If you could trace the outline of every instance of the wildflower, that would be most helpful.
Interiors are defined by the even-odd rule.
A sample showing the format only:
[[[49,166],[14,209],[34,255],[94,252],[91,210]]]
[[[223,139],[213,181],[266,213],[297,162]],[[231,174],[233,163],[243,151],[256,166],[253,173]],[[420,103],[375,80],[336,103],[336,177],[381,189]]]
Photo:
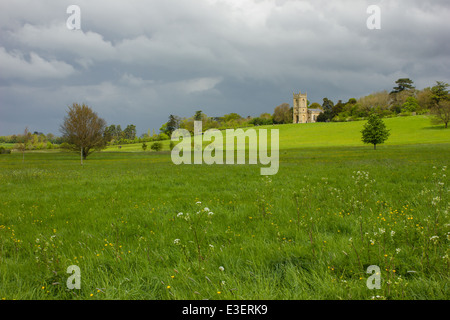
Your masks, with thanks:
[[[208,212],[208,215],[211,216],[215,213],[212,212]]]
[[[179,217],[183,215],[183,214],[184,213],[180,212],[176,215]]]
[[[179,244],[180,240],[181,239],[175,239],[174,242],[174,244]]]
[[[196,204],[201,204],[201,202],[199,201],[197,201]]]
[[[437,236],[433,236],[429,239],[432,241],[437,241],[439,238],[439,236],[435,235]]]
[[[222,265],[221,267],[220,265],[219,270],[223,272],[224,271],[224,267]]]
[[[392,230],[391,232],[391,236],[392,238],[395,234],[395,231]]]
[[[396,251],[397,254],[400,253],[401,249],[399,248],[397,248]]]
[[[207,212],[208,212],[211,210],[207,207],[206,206],[203,210]]]
[[[171,287],[172,286],[167,286],[167,289],[170,289]]]

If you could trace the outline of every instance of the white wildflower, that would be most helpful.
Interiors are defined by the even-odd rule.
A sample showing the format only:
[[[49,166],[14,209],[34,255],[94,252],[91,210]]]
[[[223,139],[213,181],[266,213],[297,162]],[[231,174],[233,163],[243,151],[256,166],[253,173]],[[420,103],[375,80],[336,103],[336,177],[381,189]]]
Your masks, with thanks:
[[[175,239],[174,242],[174,244],[179,244],[180,240],[181,239]]]
[[[220,265],[219,270],[223,272],[224,271],[224,267],[222,265],[221,267]]]

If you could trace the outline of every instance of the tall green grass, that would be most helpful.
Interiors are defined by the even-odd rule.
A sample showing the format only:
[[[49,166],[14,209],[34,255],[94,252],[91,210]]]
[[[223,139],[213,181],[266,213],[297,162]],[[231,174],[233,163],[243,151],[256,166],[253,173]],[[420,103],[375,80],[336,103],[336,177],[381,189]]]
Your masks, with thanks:
[[[278,174],[269,177],[259,175],[259,165],[173,165],[168,152],[110,153],[93,153],[82,167],[76,154],[56,153],[27,153],[23,164],[20,154],[0,155],[0,298],[5,299],[373,299],[448,299],[449,249],[448,185],[449,143],[407,145],[384,145],[375,151],[366,146],[349,146],[286,148],[280,151],[280,168]],[[381,267],[382,288],[371,290],[366,287],[368,265]],[[78,265],[81,271],[81,289],[67,289],[66,282],[69,276],[66,272],[69,265]]]

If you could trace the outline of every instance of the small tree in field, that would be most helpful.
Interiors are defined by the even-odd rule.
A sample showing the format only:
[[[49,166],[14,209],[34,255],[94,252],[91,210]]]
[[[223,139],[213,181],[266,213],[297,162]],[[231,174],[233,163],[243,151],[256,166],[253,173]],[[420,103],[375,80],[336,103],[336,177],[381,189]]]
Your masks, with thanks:
[[[161,142],[155,142],[151,145],[151,149],[155,151],[159,151],[161,150],[163,146]]]
[[[28,129],[28,127],[26,127],[23,134],[18,136],[18,142],[15,147],[20,151],[22,152],[22,160],[24,163],[24,156],[25,152],[29,145],[31,140],[31,134]]]
[[[107,146],[103,136],[106,125],[106,121],[98,116],[92,109],[85,104],[81,105],[74,103],[67,112],[67,115],[64,119],[64,123],[61,125],[60,130],[65,140],[70,148],[75,151],[80,151],[81,159],[81,164],[83,164],[83,160],[91,153],[95,150],[99,150]]]
[[[448,87],[450,86],[449,84],[439,81],[437,81],[435,86],[431,87],[431,98],[433,102],[433,105],[431,109],[431,113],[436,117],[433,119],[433,123],[439,124],[440,123],[444,123],[446,129],[450,120],[450,95]]]
[[[382,119],[376,114],[371,114],[361,133],[362,133],[362,141],[365,143],[374,145],[374,151],[377,144],[381,144],[388,139],[390,133]]]

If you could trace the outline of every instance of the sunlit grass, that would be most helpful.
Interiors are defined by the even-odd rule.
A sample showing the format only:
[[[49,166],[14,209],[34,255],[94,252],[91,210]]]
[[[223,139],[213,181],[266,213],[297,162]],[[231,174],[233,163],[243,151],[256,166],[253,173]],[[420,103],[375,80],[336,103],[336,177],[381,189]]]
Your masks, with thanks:
[[[173,165],[168,152],[115,152],[93,153],[81,167],[77,155],[64,153],[28,153],[23,164],[20,154],[0,155],[0,298],[11,299],[370,299],[375,296],[388,299],[448,299],[449,250],[448,187],[447,168],[450,156],[450,144],[385,145],[375,151],[367,146],[290,149],[280,150],[280,168],[278,174],[270,177],[260,176],[259,165]],[[366,285],[368,265],[378,265],[382,272],[382,289],[370,291]],[[81,289],[67,289],[67,268],[76,264],[81,270]],[[195,223],[184,220],[187,214],[194,215],[201,211]]]

